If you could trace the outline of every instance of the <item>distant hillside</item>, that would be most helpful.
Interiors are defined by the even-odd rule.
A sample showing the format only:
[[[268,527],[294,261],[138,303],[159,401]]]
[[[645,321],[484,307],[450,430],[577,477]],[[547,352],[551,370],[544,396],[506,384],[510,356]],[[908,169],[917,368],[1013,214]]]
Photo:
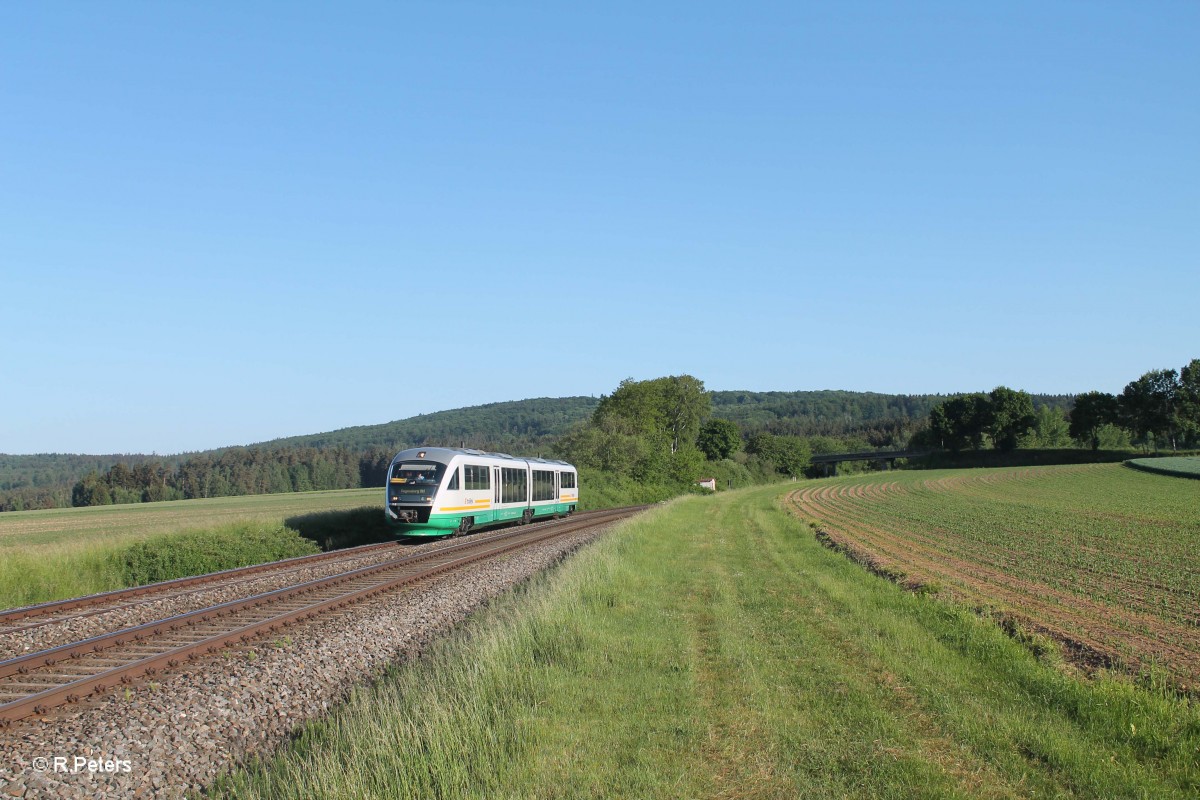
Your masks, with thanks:
[[[134,454],[86,455],[72,454],[48,454],[18,455],[0,454],[0,511],[22,508],[42,508],[70,506],[71,486],[88,472],[107,470],[119,461],[133,465],[151,460],[156,457]]]
[[[588,397],[526,399],[444,411],[376,425],[358,426],[329,432],[276,439],[242,447],[231,447],[167,456],[137,454],[91,455],[59,454],[19,455],[0,454],[0,511],[71,506],[72,487],[91,473],[105,473],[117,464],[151,466],[159,472],[188,474],[189,481],[180,480],[178,488],[187,496],[191,496],[192,474],[221,471],[214,482],[202,480],[200,484],[238,487],[237,474],[261,472],[263,460],[286,460],[289,471],[294,473],[297,459],[313,461],[312,452],[338,450],[337,461],[346,463],[348,454],[367,454],[376,463],[381,454],[424,444],[464,446],[523,455],[549,455],[554,441],[571,426],[588,418],[600,400]],[[259,486],[287,486],[286,481],[259,481]],[[302,479],[292,485],[309,486]],[[313,485],[309,488],[345,488]]]
[[[835,390],[818,391],[772,392],[721,391],[711,393],[714,416],[731,420],[748,430],[765,430],[775,434],[798,435],[842,435],[877,426],[880,422],[924,420],[934,406],[947,398],[940,395],[895,395]]]
[[[250,448],[341,447],[356,450],[379,448],[394,450],[425,444],[470,447],[530,456],[546,450],[572,426],[589,418],[599,403],[599,398],[579,396],[562,398],[540,398],[496,403],[438,412],[377,425],[357,426],[330,432],[277,439],[255,444]],[[781,392],[710,391],[714,416],[734,421],[750,432],[764,430],[779,434],[836,436],[887,427],[887,423],[923,423],[932,408],[946,399],[946,395],[894,395],[834,390]],[[1035,404],[1070,407],[1071,397],[1034,395]]]
[[[722,391],[711,392],[714,416],[735,421],[746,431],[762,430],[779,435],[820,436],[841,436],[872,431],[908,429],[917,424],[923,425],[933,408],[951,396],[938,394],[901,395],[835,390],[774,392]],[[1069,410],[1073,402],[1073,395],[1033,395],[1035,407],[1047,406]]]
[[[379,448],[397,450],[422,444],[469,447],[528,455],[533,450],[544,449],[573,425],[588,418],[598,403],[598,398],[581,397],[541,398],[495,403],[432,413],[376,425],[357,426],[324,433],[283,438],[255,444],[250,448],[327,447],[343,447],[356,450]]]
[[[194,496],[192,485],[216,486],[218,491],[238,493],[240,485],[256,485],[259,491],[288,490],[286,476],[263,476],[266,462],[285,462],[294,486],[322,488],[323,482],[297,477],[297,462],[313,462],[317,452],[327,452],[342,474],[355,475],[354,461],[362,455],[361,474],[374,475],[384,454],[418,445],[464,446],[523,455],[551,455],[557,438],[591,416],[600,399],[580,396],[561,398],[536,398],[448,410],[375,425],[356,426],[324,433],[282,438],[244,446],[168,456],[43,454],[0,456],[0,510],[70,506],[73,486],[91,473],[104,473],[120,462],[131,468],[141,465],[158,475],[165,489],[176,474],[176,487],[185,496]],[[916,429],[923,426],[931,408],[947,397],[942,395],[896,395],[831,390],[784,392],[711,391],[713,415],[737,422],[745,431],[806,436],[856,436],[876,447],[901,443]],[[1070,407],[1070,396],[1035,396],[1035,404]],[[182,479],[216,473],[214,481]],[[308,463],[314,475],[323,472]]]

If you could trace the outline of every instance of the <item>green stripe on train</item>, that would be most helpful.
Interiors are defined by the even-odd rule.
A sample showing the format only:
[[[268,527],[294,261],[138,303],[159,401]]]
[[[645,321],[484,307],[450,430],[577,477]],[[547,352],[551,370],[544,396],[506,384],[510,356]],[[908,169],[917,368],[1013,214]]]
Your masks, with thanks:
[[[417,536],[421,535],[438,536],[446,535],[458,530],[464,517],[474,517],[474,528],[520,519],[526,507],[518,507],[505,509],[439,514],[431,514],[427,523],[413,524],[393,523],[405,535]],[[567,514],[575,503],[556,503],[551,505],[534,506],[534,517],[538,518],[554,514]]]

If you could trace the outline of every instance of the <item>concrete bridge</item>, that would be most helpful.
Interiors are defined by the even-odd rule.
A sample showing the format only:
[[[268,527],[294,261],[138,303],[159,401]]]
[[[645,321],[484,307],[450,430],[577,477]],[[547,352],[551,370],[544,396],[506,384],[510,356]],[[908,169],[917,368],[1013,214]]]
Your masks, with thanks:
[[[880,463],[883,470],[889,470],[894,468],[896,459],[906,459],[923,457],[931,454],[931,450],[918,451],[914,450],[904,451],[877,451],[853,453],[813,455],[811,459],[813,466],[822,465],[824,477],[837,476],[837,464],[848,461],[875,461]]]

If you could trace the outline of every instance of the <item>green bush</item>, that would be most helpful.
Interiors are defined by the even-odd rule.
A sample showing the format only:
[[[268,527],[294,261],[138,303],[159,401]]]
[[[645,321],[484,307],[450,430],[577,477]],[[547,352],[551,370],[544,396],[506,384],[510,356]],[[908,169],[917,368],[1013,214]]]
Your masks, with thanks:
[[[667,483],[649,483],[639,481],[630,476],[589,468],[581,468],[579,477],[580,493],[580,510],[590,510],[657,503],[688,492],[688,487]]]
[[[316,512],[287,518],[284,524],[300,533],[302,537],[315,543],[326,551],[368,544],[396,540],[397,533],[388,526],[382,506],[364,506],[355,509]]]
[[[197,529],[149,537],[118,550],[114,557],[123,574],[126,585],[133,586],[212,572],[319,552],[319,548],[296,531],[278,523],[243,521],[208,529]]]

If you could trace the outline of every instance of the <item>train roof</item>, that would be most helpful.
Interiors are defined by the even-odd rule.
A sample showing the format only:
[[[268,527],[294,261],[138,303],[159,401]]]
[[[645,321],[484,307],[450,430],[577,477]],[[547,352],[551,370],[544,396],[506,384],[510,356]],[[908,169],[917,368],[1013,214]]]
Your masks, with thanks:
[[[491,452],[468,448],[426,447],[415,447],[402,450],[394,457],[393,461],[403,458],[428,458],[448,460],[456,455],[467,455],[527,462],[537,464],[544,464],[565,466],[575,468],[570,463],[560,460],[545,459],[538,457],[518,457],[503,453]],[[414,453],[423,453],[423,456],[415,456]]]

